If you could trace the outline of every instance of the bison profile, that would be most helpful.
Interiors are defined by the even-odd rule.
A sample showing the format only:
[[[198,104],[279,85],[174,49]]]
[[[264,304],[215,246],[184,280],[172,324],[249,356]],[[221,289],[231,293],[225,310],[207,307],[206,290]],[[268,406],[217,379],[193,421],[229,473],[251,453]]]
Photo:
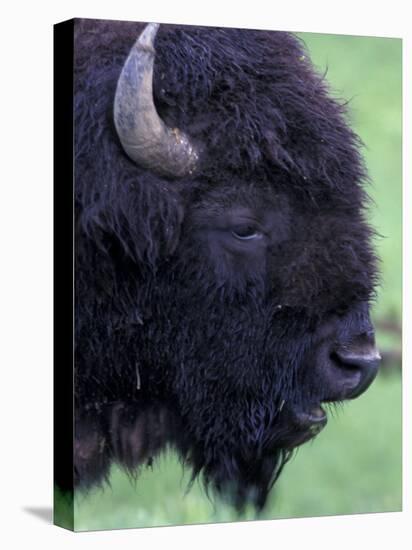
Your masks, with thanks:
[[[371,241],[373,233],[365,220],[367,176],[359,153],[360,143],[346,122],[344,104],[330,97],[324,78],[317,74],[299,40],[289,33],[86,20],[75,20],[75,195],[76,203],[75,288],[75,483],[82,489],[104,482],[114,462],[135,473],[166,447],[174,448],[196,476],[240,509],[248,502],[261,509],[271,488],[294,448],[314,437],[328,422],[324,405],[358,397],[375,378],[379,360],[368,310],[377,281],[377,262]]]

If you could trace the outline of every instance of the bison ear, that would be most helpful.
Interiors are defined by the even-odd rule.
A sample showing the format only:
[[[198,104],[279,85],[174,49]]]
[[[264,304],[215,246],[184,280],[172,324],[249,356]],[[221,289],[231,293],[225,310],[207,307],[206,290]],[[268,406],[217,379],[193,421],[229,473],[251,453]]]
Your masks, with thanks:
[[[111,204],[110,212],[108,214],[111,237],[117,240],[126,255],[142,268],[147,267],[154,269],[158,263],[166,259],[174,253],[179,242],[184,211],[181,199],[177,192],[159,182],[152,181],[122,187],[122,191],[118,191],[116,198]]]
[[[84,234],[96,248],[109,255],[115,254],[120,258],[126,257],[142,268],[154,269],[158,262],[168,258],[175,251],[179,241],[184,214],[183,201],[175,185],[171,186],[149,172],[137,170],[119,159],[121,165],[115,179],[110,173],[110,167],[106,166],[106,173],[102,173],[96,189],[80,196],[79,204],[83,203],[78,216],[79,232]]]

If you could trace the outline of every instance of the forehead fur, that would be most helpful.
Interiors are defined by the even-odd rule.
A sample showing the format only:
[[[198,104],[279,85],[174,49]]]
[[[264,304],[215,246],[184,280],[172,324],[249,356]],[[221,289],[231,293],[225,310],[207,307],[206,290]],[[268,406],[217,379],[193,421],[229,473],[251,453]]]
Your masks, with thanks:
[[[156,105],[160,114],[169,125],[178,126],[200,141],[204,147],[202,173],[209,177],[221,177],[222,170],[236,173],[244,177],[257,173],[268,178],[279,172],[288,185],[299,185],[312,194],[329,187],[351,195],[353,187],[364,179],[364,172],[358,150],[358,140],[345,121],[345,107],[342,102],[332,99],[323,76],[315,72],[303,44],[295,36],[282,32],[220,28],[161,25],[155,42],[154,91]],[[97,93],[106,92],[113,93],[121,67],[131,47],[144,26],[138,23],[78,20],[76,26],[77,72],[92,70]]]

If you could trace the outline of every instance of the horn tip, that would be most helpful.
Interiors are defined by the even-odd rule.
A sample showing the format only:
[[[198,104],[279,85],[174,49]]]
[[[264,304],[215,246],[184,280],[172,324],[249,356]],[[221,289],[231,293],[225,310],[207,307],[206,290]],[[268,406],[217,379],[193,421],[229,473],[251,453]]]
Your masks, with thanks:
[[[160,23],[148,23],[140,35],[137,41],[140,47],[147,48],[153,48],[154,39],[160,26]]]

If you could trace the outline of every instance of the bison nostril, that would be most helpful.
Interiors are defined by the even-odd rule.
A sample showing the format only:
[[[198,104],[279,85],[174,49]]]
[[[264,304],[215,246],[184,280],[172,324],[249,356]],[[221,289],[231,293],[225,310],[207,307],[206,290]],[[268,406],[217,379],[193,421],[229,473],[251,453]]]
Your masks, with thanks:
[[[331,358],[334,364],[344,371],[347,379],[352,381],[352,387],[348,388],[348,392],[345,398],[355,398],[365,391],[373,381],[377,373],[381,358],[379,353],[375,346],[367,346],[364,350],[351,347],[340,347],[331,354]]]

